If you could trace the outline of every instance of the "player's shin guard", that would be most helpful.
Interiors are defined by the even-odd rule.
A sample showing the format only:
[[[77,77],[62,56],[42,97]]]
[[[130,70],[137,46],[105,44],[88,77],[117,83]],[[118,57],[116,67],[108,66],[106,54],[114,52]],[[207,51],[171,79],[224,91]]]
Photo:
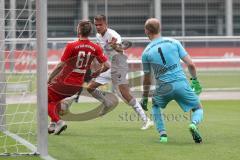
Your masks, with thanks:
[[[53,102],[49,102],[48,105],[48,114],[51,119],[52,122],[57,122],[61,119],[60,118],[58,114],[58,111],[57,104]]]
[[[203,109],[201,108],[199,108],[197,109],[192,112],[192,116],[191,119],[192,123],[196,125],[200,123],[203,119]]]
[[[139,115],[143,122],[147,122],[148,119],[146,115],[138,101],[134,98],[129,102],[130,107],[131,106],[132,106],[136,113]]]
[[[152,111],[154,122],[156,126],[157,131],[161,134],[161,133],[165,133],[166,135],[166,131],[164,121],[163,116],[161,112],[161,110],[159,106],[153,105],[152,110]]]

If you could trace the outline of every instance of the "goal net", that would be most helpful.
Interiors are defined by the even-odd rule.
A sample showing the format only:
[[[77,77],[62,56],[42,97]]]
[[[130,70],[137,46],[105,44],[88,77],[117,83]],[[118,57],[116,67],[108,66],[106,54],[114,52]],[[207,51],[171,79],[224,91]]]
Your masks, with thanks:
[[[36,26],[37,12],[36,6],[39,6],[35,0],[6,0],[4,1],[0,1],[0,26],[1,24],[0,39],[1,43],[0,48],[0,99],[0,156],[13,155],[35,155],[39,154],[39,133],[37,117],[38,110],[37,107],[37,76],[36,77],[37,69],[37,63],[36,59],[37,55]]]

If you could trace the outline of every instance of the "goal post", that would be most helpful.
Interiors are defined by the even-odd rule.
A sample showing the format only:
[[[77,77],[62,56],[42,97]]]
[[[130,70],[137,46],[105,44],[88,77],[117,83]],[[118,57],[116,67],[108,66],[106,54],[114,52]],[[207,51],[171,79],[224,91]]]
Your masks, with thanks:
[[[4,131],[5,129],[5,116],[4,116],[6,104],[6,95],[4,94],[5,92],[5,85],[6,81],[5,74],[5,19],[5,13],[4,8],[5,5],[4,0],[0,0],[0,29],[1,27],[0,34],[0,94],[1,92],[0,97],[0,131]]]
[[[38,125],[37,134],[37,150],[40,154],[42,156],[48,156],[48,138],[47,125],[48,121],[47,114],[48,110],[47,95],[47,75],[48,71],[47,64],[47,0],[36,0],[36,25],[37,47],[37,121]]]
[[[48,72],[47,61],[47,0],[24,0],[23,5],[17,5],[18,0],[0,0],[0,84],[0,156],[18,156],[39,155],[44,159],[54,159],[48,155],[48,134],[47,130],[48,120],[47,79]],[[9,9],[10,3],[15,3]],[[33,8],[29,5],[33,4]],[[34,67],[34,71],[30,70]],[[14,49],[12,46],[14,43]]]

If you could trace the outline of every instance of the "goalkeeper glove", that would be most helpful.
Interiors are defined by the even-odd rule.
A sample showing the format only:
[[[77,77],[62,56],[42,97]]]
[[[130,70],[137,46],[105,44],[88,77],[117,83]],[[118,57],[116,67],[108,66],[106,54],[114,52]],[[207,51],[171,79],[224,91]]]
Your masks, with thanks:
[[[198,82],[197,78],[193,78],[189,79],[191,80],[191,87],[194,92],[198,95],[202,92],[202,88],[199,81]]]
[[[143,110],[148,111],[147,107],[148,101],[148,97],[142,97],[142,100],[141,98],[140,104],[143,109]]]

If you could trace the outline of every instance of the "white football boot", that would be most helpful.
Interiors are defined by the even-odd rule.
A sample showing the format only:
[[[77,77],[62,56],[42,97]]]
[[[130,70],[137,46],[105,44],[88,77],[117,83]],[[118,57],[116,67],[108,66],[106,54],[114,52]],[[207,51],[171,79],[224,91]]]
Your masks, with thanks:
[[[56,122],[50,122],[48,126],[48,133],[50,134],[54,133],[56,125]]]
[[[142,128],[141,126],[141,130],[146,130],[154,125],[154,122],[152,121],[148,118],[146,122],[144,122]]]
[[[63,131],[67,129],[67,124],[64,122],[66,121],[60,120],[56,123],[55,132],[54,130],[54,135],[58,135]]]

